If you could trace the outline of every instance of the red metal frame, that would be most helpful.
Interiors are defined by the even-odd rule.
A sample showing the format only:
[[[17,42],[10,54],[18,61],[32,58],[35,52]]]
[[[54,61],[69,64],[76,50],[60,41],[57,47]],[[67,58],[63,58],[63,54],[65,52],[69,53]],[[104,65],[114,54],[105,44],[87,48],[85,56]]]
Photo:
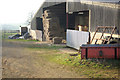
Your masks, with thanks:
[[[66,29],[68,29],[68,13],[66,13]]]
[[[95,58],[100,58],[113,59],[120,59],[120,47],[81,47],[81,59]]]

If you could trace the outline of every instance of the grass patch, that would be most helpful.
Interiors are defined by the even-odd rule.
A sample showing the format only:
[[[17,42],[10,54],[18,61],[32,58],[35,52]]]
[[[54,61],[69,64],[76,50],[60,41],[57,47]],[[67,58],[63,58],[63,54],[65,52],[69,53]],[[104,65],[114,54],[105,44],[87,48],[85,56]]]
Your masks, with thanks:
[[[38,50],[42,49],[47,50],[58,50],[62,48],[65,48],[66,46],[57,45],[51,44],[36,44],[28,47],[31,49],[35,49]]]
[[[71,68],[71,70],[75,70],[78,74],[87,76],[89,78],[118,78],[118,69],[120,69],[119,65],[120,61],[120,60],[104,60],[106,61],[101,60],[101,62],[99,59],[99,61],[95,59],[89,60],[81,60],[81,55],[75,56],[70,56],[67,54],[57,54],[53,55],[50,55],[45,58],[48,59],[50,61],[55,62],[59,64],[65,65],[66,66],[70,66]]]
[[[72,71],[76,71],[76,73],[78,73],[80,75],[87,76],[85,77],[92,78],[118,78],[118,69],[120,69],[119,65],[120,61],[120,60],[100,60],[94,59],[84,60],[86,59],[81,60],[81,56],[80,54],[77,56],[71,56],[68,54],[62,54],[61,50],[60,52],[59,49],[64,48],[67,46],[53,45],[46,45],[36,44],[38,45],[33,45],[28,48],[32,50],[38,51],[39,55],[38,53],[38,56],[43,58],[47,61],[49,61],[59,64],[70,67],[71,72]],[[72,54],[76,54],[78,53],[74,53]],[[41,53],[43,54],[40,54]]]
[[[8,39],[8,37],[14,35],[18,33],[3,33],[2,31],[2,39]]]
[[[97,59],[90,59],[86,60],[86,59],[81,60],[81,55],[80,54],[77,56],[70,56],[67,54],[62,54],[62,55],[55,57],[55,61],[56,60],[62,64],[65,64],[74,66],[78,67],[78,66],[82,68],[83,67],[95,68],[104,69],[120,69],[120,63],[119,65],[120,61],[120,60],[116,60],[110,59],[106,60],[108,59],[104,60],[100,59],[101,60]]]
[[[37,40],[31,40],[27,39],[29,40],[21,39],[6,39],[6,41],[14,41],[12,42],[17,41],[28,42],[26,41],[38,42]]]
[[[32,49],[40,51],[43,51],[43,54],[39,54],[39,56],[45,57],[43,58],[47,60],[45,61],[49,61],[54,62],[58,64],[64,65],[65,66],[69,66],[71,71],[76,71],[76,73],[80,74],[78,75],[83,75],[89,78],[118,78],[118,69],[120,69],[119,65],[120,66],[119,62],[120,64],[120,60],[106,60],[92,59],[84,60],[86,59],[81,60],[81,56],[80,54],[77,56],[71,56],[68,54],[63,54],[58,50],[61,48],[65,48],[65,46],[51,45],[42,45],[44,46],[38,45],[37,47],[33,46],[30,48]],[[78,53],[74,53],[72,54],[76,54]]]

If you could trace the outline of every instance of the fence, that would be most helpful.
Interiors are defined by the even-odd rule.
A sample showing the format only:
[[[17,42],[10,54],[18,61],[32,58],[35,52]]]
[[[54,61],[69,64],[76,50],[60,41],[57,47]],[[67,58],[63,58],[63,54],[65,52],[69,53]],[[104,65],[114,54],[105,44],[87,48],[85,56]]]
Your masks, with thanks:
[[[87,43],[89,40],[89,32],[79,31],[75,30],[71,30],[67,29],[67,46],[74,48],[78,50],[82,44],[87,44]]]

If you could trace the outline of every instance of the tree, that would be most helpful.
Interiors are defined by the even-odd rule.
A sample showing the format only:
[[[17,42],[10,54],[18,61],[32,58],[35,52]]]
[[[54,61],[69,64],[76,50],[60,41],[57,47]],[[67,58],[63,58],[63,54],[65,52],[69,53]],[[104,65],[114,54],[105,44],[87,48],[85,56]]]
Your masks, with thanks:
[[[33,17],[34,13],[33,12],[29,12],[31,13],[28,13],[28,17],[26,21],[26,22],[29,26],[31,23],[31,21]]]

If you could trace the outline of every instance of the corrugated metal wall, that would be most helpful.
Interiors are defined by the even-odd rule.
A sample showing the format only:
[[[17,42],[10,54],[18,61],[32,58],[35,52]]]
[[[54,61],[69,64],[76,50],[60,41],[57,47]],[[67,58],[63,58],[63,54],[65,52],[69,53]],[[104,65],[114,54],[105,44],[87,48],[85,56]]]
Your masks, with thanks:
[[[74,48],[78,50],[79,50],[80,46],[83,44],[87,44],[87,43],[89,40],[89,32],[79,31],[75,30],[71,30],[67,29],[67,46]]]

